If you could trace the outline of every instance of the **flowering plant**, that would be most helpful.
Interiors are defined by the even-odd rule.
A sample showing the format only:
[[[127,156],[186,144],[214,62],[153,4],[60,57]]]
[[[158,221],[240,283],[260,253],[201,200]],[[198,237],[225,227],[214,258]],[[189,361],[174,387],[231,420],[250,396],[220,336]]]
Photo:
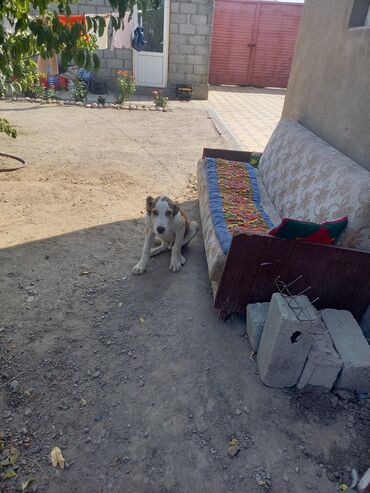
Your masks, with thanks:
[[[119,104],[121,104],[124,102],[134,94],[136,90],[136,85],[134,77],[126,71],[122,70],[118,70],[116,73],[118,77],[119,95],[117,99]]]
[[[159,90],[155,90],[152,92],[153,96],[153,101],[154,105],[158,108],[162,108],[164,110],[162,111],[167,111],[168,103],[168,97],[163,97],[160,91]]]

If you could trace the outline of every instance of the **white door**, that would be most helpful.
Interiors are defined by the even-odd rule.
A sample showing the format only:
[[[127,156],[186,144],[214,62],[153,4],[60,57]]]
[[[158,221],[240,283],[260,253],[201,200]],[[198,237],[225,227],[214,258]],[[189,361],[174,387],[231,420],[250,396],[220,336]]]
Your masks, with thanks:
[[[139,52],[134,50],[133,66],[135,79],[138,86],[144,86],[162,88],[167,87],[168,57],[169,34],[170,0],[162,0],[160,5],[157,10],[149,8],[145,11],[139,14],[144,30],[144,36],[147,43],[143,51]]]

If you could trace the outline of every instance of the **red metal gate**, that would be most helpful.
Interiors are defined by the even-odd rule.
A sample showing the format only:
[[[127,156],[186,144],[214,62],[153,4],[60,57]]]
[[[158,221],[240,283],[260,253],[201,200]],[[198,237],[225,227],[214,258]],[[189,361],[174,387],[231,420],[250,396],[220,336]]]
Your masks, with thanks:
[[[259,0],[215,0],[215,9],[212,40],[209,81],[213,84],[248,85],[278,87],[287,87],[298,30],[303,9],[303,4],[281,3]]]

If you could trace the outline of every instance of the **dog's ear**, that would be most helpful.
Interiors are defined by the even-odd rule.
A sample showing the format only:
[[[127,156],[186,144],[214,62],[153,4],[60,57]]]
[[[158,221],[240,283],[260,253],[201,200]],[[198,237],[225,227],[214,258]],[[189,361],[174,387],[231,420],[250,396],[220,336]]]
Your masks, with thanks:
[[[153,197],[149,196],[146,199],[146,209],[148,214],[150,214],[152,210],[153,206],[153,201],[154,201]]]
[[[180,208],[180,207],[177,203],[173,203],[172,206],[173,212],[173,216],[174,216],[179,212]]]

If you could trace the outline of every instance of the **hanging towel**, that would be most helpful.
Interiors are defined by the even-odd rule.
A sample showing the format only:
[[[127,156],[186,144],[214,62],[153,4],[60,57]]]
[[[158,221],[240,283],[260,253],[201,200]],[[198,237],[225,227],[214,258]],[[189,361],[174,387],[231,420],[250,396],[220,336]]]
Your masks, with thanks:
[[[94,33],[93,27],[88,33],[88,35],[96,34],[95,35],[97,39],[97,49],[107,49],[108,47],[108,38],[109,18],[109,14],[86,14],[86,17],[92,17],[90,18],[99,17],[103,17],[105,20],[105,28],[102,36],[99,36],[98,32]]]
[[[64,25],[72,26],[73,25],[76,23],[84,24],[85,20],[85,19],[84,15],[70,15],[72,16],[59,15],[58,18],[60,22]]]
[[[112,38],[111,49],[118,48],[126,48],[131,49],[132,47],[133,20],[133,18],[129,21],[130,12],[126,12],[124,19],[121,22],[121,27],[116,31],[113,30],[113,34]],[[113,14],[117,17],[119,15]],[[134,13],[133,16],[134,18]]]

